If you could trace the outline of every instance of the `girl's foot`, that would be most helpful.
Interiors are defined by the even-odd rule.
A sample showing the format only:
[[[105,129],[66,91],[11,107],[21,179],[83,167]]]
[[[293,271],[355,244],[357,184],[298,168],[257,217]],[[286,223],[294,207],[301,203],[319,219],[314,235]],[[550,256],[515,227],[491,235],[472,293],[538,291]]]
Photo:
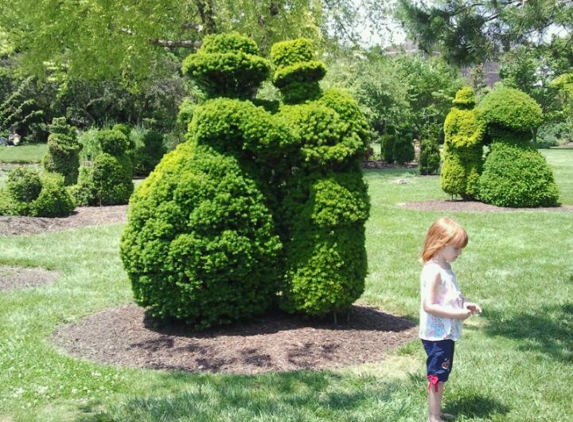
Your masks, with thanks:
[[[451,414],[442,412],[441,415],[441,419],[443,419],[445,421],[453,421],[455,420],[455,416]]]

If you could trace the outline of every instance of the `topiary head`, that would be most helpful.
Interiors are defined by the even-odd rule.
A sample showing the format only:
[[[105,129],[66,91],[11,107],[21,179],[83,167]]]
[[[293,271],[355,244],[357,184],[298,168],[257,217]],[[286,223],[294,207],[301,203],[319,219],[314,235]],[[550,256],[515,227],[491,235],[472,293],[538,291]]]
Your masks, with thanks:
[[[457,91],[456,95],[453,101],[454,106],[461,108],[466,108],[470,109],[474,107],[476,103],[474,91],[472,87],[464,87]]]
[[[249,38],[236,33],[211,35],[204,38],[202,47],[196,53],[189,56],[184,60],[182,67],[183,73],[194,79],[200,88],[205,92],[208,97],[224,97],[246,99],[253,98],[259,85],[270,75],[270,62],[258,55],[258,48],[255,42]]]
[[[543,117],[543,113],[541,108],[534,99],[525,93],[513,88],[503,87],[499,87],[487,94],[480,103],[478,107],[482,118],[486,121],[489,136],[494,140],[501,140],[505,142],[520,143],[527,142],[530,138],[530,131],[541,124]]]
[[[315,60],[312,48],[311,41],[307,39],[301,38],[296,40],[281,42],[273,45],[271,52],[271,58],[276,69],[273,78],[273,84],[282,92],[284,103],[298,103],[318,98],[321,93],[319,82],[326,74],[326,69],[323,63]]]

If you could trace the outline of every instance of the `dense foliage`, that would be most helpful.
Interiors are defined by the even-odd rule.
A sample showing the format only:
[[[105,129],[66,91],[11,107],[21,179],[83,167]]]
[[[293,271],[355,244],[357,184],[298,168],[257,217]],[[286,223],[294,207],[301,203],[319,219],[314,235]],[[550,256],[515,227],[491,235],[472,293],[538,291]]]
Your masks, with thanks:
[[[195,107],[186,142],[167,155],[137,190],[131,199],[129,222],[122,237],[121,256],[131,281],[136,301],[158,317],[179,319],[200,328],[246,318],[259,314],[278,301],[287,311],[317,314],[347,308],[363,291],[366,272],[366,255],[364,247],[364,223],[368,216],[368,198],[358,163],[366,148],[368,128],[355,101],[341,91],[328,91],[318,97],[316,89],[305,91],[311,98],[302,98],[301,84],[318,87],[316,65],[304,66],[314,56],[307,40],[299,40],[277,47],[278,57],[290,57],[276,65],[276,72],[282,72],[281,90],[290,101],[279,109],[267,103],[275,114],[246,100],[261,82],[258,64],[264,62],[253,54],[251,40],[233,35],[212,37],[197,55],[186,60],[184,70],[199,78],[208,95],[217,96]],[[243,82],[227,84],[225,90],[213,89],[222,72],[231,80]],[[292,69],[298,77],[289,77],[286,68]],[[289,97],[289,86],[299,93]],[[306,102],[294,104],[295,97]],[[254,81],[245,80],[251,72]]]
[[[467,87],[459,90],[453,102],[454,106],[446,118],[444,124],[444,161],[440,176],[441,187],[446,193],[459,196],[465,200],[470,200],[478,197],[478,183],[483,163],[483,139],[485,131],[484,121],[480,119],[477,111],[474,107],[475,103],[473,88]]]
[[[479,197],[484,202],[500,206],[525,207],[553,206],[557,204],[559,193],[551,169],[537,150],[533,149],[530,143],[533,131],[540,123],[542,119],[541,108],[526,94],[511,88],[500,87],[487,95],[479,104],[480,113],[487,125],[487,138],[491,143],[491,150],[486,159],[483,173],[479,181]]]
[[[560,195],[551,169],[542,155],[535,149],[502,142],[497,142],[491,145],[491,151],[486,160],[482,176],[479,181],[479,194],[482,201],[489,204],[505,207],[532,207],[555,206]]]
[[[44,173],[40,175],[36,170],[21,167],[10,171],[6,185],[0,192],[0,215],[16,215],[36,217],[64,217],[70,215],[75,208],[75,204],[64,183],[64,177],[56,173]]]
[[[65,184],[69,186],[75,184],[78,178],[80,162],[79,161],[79,154],[82,147],[77,138],[76,128],[66,123],[66,117],[54,118],[49,128],[50,135],[48,137],[48,152],[44,157],[42,163],[45,170],[49,172],[53,172],[61,174],[64,178]]]

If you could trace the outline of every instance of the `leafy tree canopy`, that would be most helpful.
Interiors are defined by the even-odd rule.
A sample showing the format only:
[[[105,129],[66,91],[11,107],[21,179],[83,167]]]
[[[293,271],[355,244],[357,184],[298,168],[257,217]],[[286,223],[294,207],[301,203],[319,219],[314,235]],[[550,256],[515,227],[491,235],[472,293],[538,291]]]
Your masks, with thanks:
[[[180,57],[186,56],[200,46],[205,35],[235,31],[248,35],[256,41],[262,53],[266,54],[274,42],[303,36],[311,39],[323,48],[330,42],[334,43],[343,38],[356,39],[354,26],[358,13],[353,0],[160,0],[142,0],[135,2],[128,0],[63,0],[56,2],[49,0],[0,0],[0,48],[4,53],[11,46],[18,52],[27,70],[38,76],[44,75],[47,67],[62,69],[66,74],[89,79],[119,79],[128,84],[147,75],[151,64],[168,50]],[[367,6],[380,11],[381,6],[364,0]]]

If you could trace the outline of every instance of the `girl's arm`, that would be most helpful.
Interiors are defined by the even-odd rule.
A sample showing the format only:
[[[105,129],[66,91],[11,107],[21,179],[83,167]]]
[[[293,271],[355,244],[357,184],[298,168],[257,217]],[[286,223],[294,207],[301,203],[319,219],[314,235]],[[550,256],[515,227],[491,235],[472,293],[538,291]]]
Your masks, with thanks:
[[[425,285],[426,285],[426,289],[423,293],[424,297],[423,302],[423,307],[424,311],[434,316],[441,317],[464,320],[471,316],[472,311],[466,307],[461,309],[455,309],[447,308],[437,303],[437,297],[438,287],[441,282],[441,277],[439,271],[433,269],[424,277],[427,277]]]

